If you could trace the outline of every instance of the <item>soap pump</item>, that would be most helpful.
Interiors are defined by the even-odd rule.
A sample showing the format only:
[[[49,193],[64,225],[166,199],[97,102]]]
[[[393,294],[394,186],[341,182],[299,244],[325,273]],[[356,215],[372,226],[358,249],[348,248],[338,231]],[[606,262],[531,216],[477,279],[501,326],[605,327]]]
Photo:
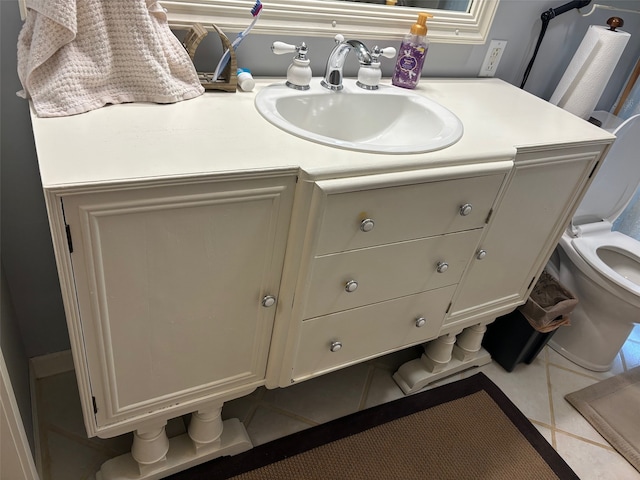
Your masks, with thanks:
[[[392,79],[392,84],[400,87],[412,89],[416,87],[419,81],[426,54],[428,50],[429,42],[427,38],[427,20],[434,16],[428,13],[420,12],[418,16],[417,22],[412,25],[409,33],[405,35],[402,41],[398,55],[395,70]]]

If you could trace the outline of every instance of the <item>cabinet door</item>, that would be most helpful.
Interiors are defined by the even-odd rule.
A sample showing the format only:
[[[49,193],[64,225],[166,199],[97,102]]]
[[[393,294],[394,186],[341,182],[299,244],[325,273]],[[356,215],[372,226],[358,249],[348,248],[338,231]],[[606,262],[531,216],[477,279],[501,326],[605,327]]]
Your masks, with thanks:
[[[568,155],[542,159],[516,159],[516,165],[507,189],[487,229],[487,234],[480,244],[480,249],[486,252],[484,258],[474,260],[454,300],[451,313],[444,323],[449,324],[462,320],[506,313],[521,303],[525,299],[530,287],[548,259],[559,237],[566,226],[599,155],[595,153]]]
[[[73,195],[63,197],[65,220],[69,227],[73,250],[71,256],[91,386],[97,408],[96,419],[98,427],[153,410],[263,382],[276,307],[263,307],[262,298],[270,294],[277,297],[296,177],[287,177],[202,183]]]

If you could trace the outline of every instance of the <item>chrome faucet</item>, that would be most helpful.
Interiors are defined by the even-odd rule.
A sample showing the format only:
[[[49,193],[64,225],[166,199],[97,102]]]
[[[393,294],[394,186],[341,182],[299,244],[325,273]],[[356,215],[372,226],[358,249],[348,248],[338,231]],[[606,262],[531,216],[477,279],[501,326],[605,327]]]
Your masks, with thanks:
[[[371,53],[363,43],[357,40],[349,40],[345,41],[343,36],[339,34],[335,36],[336,44],[328,58],[324,78],[321,82],[322,87],[332,90],[341,90],[343,87],[342,83],[343,75],[343,66],[349,51],[354,50],[361,65],[371,65],[373,61]]]

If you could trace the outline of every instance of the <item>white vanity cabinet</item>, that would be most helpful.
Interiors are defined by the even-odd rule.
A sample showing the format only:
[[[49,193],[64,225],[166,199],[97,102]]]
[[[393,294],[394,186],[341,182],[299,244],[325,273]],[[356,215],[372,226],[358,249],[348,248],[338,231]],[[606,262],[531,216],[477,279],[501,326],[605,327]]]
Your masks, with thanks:
[[[289,174],[250,178],[186,181],[171,184],[133,187],[128,186],[60,194],[52,206],[58,207],[64,223],[54,234],[59,243],[68,238],[70,264],[78,310],[70,322],[78,334],[80,362],[87,367],[84,404],[92,404],[95,411],[88,428],[101,436],[134,429],[136,422],[154,412],[178,415],[192,404],[243,395],[263,384],[275,314],[296,176]]]
[[[456,346],[463,360],[447,374],[472,366],[486,324],[524,302],[614,136],[499,79],[428,79],[415,90],[449,107],[462,120],[465,135],[455,144],[442,150],[416,155],[372,154],[328,147],[295,137],[267,123],[254,108],[254,93],[212,93],[171,105],[136,104],[111,106],[81,115],[54,119],[31,116],[87,435],[108,437],[134,431],[132,452],[110,460],[101,467],[101,480],[160,478],[218,456],[239,453],[252,445],[238,419],[221,420],[222,403],[248,394],[259,386],[282,387],[413,345],[425,344],[425,356],[403,364],[394,377],[407,394],[437,379],[431,373],[449,363]],[[168,420],[191,413],[188,432],[168,440],[163,428]],[[272,82],[258,79],[257,90]]]

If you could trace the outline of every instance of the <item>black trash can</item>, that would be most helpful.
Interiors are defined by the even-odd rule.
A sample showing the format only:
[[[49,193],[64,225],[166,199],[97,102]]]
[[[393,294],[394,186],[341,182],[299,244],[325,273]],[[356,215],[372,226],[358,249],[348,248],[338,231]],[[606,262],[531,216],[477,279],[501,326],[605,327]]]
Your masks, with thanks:
[[[493,323],[488,325],[481,345],[491,354],[492,358],[506,370],[511,372],[519,362],[530,364],[537,356],[558,328],[569,323],[569,316],[577,304],[577,299],[553,277],[548,272],[543,272],[526,303],[509,314],[497,318]]]

